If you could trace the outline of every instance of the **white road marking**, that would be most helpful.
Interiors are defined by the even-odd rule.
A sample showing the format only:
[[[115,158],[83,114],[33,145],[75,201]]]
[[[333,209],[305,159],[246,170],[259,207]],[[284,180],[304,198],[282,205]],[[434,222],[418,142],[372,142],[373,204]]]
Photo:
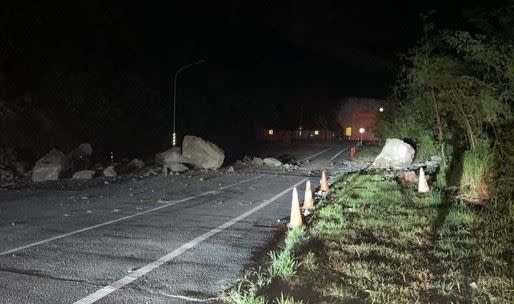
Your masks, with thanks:
[[[312,155],[308,157],[301,160],[301,161],[305,161],[315,157],[333,148],[334,147],[330,147],[326,149]]]
[[[118,280],[73,303],[76,304],[89,304],[94,303],[121,288],[129,284],[166,263],[179,256],[188,250],[194,247],[205,240],[225,230],[236,223],[242,220],[268,205],[290,191],[294,187],[298,186],[306,181],[306,179],[302,179],[302,180],[284,190],[266,201],[223,224],[199,236],[164,256],[136,270],[132,273]]]
[[[60,239],[80,233],[102,227],[108,225],[123,221],[147,214],[164,208],[191,200],[196,198],[205,196],[207,195],[219,193],[219,191],[214,191],[210,190],[199,194],[176,200],[172,200],[168,201],[164,205],[147,210],[146,211],[138,212],[132,215],[122,217],[112,220],[80,229],[59,235],[39,241],[28,244],[15,248],[6,251],[0,252],[0,256],[6,255],[29,248],[41,245]],[[231,184],[217,188],[220,190],[231,187],[262,177],[262,175],[258,175],[251,178],[247,179]],[[117,208],[112,211],[116,212]]]
[[[344,149],[339,152],[332,157],[329,161],[330,162],[337,158],[338,156],[349,149],[348,147]]]
[[[162,292],[157,293],[166,297],[179,299],[186,300],[189,302],[209,302],[217,300],[221,300],[220,299],[219,297],[215,297],[203,299],[196,298],[178,295],[173,295]]]

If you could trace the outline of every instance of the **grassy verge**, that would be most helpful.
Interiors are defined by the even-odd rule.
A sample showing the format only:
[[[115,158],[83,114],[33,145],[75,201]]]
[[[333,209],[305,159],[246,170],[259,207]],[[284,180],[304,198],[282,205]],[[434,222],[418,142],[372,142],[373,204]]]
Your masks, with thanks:
[[[494,208],[477,207],[445,200],[435,191],[423,196],[416,194],[413,186],[403,185],[393,176],[355,174],[342,177],[332,187],[330,195],[319,203],[307,229],[291,230],[281,251],[270,254],[270,264],[266,270],[252,273],[246,283],[233,290],[229,302],[238,303],[511,303],[514,299],[513,254],[513,207],[500,211]],[[253,302],[240,297],[249,294],[253,295]]]

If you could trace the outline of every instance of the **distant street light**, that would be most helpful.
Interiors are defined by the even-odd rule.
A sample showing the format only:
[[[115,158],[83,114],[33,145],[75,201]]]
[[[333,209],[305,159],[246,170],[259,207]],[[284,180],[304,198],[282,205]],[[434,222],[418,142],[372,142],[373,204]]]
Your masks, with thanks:
[[[383,106],[382,108],[381,106],[379,109],[379,112],[383,112],[384,110]]]
[[[180,68],[175,72],[174,78],[174,82],[173,89],[174,87],[173,98],[173,125],[172,142],[172,146],[175,147],[176,145],[177,138],[176,129],[176,102],[177,82],[177,78],[180,72],[194,65],[200,64],[206,62],[206,61],[202,59],[196,62],[185,65]]]
[[[360,128],[359,130],[360,136],[360,144],[362,147],[362,136],[365,131],[365,130],[364,128]]]

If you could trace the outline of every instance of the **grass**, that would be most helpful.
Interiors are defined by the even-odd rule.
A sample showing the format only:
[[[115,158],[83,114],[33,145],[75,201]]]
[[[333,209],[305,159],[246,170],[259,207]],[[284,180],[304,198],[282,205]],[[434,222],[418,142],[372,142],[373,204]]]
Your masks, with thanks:
[[[250,291],[246,290],[247,291],[237,290],[231,290],[226,300],[237,304],[266,304],[269,302],[262,296],[257,296],[254,291]]]
[[[267,273],[262,272],[260,268],[256,271],[251,271],[246,274],[239,282],[236,286],[224,294],[221,298],[226,302],[238,304],[267,304],[268,302],[263,295],[258,295],[259,290],[268,285],[271,280]]]
[[[270,260],[266,271],[256,270],[249,270],[241,281],[222,297],[225,302],[239,304],[265,304],[269,303],[265,296],[259,295],[275,283],[286,282],[294,277],[302,263],[298,261],[297,256],[302,246],[306,244],[309,240],[309,235],[304,227],[299,227],[289,231],[284,242],[284,248],[278,252],[272,251],[268,253]],[[281,292],[280,297],[276,297],[272,302],[278,304],[303,304],[303,301],[297,301],[292,297],[285,297]]]
[[[271,265],[269,266],[268,273],[272,279],[278,278],[284,280],[284,281],[288,280],[293,277],[296,272],[297,267],[298,263],[295,259],[292,252],[288,250],[284,250],[279,252],[270,252],[269,255],[271,259]]]
[[[285,295],[281,294],[280,298],[276,298],[276,303],[279,304],[303,304],[303,302],[301,301],[295,301],[293,297],[285,297],[283,296]]]
[[[328,197],[318,202],[309,229],[292,230],[288,235],[283,249],[270,254],[270,264],[265,275],[267,280],[253,278],[253,282],[262,282],[252,295],[261,296],[273,303],[369,303],[514,303],[513,243],[514,237],[514,209],[511,204],[502,204],[503,210],[495,206],[479,207],[445,199],[435,189],[426,195],[418,195],[413,187],[399,183],[395,176],[351,174],[338,179],[332,186]]]
[[[472,201],[481,201],[489,199],[489,192],[487,188],[488,168],[490,168],[493,155],[487,145],[483,144],[482,146],[478,147],[474,150],[469,150],[464,152],[462,158],[462,174],[460,182],[461,192],[461,196]]]
[[[297,227],[299,228],[292,229],[288,234],[285,240],[285,251],[289,251],[294,252],[298,250],[301,245],[307,242],[309,237],[304,227]]]

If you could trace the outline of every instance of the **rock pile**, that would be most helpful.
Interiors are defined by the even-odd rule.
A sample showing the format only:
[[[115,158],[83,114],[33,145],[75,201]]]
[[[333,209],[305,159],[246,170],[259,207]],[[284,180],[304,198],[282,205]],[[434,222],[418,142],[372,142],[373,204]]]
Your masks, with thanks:
[[[176,147],[160,153],[156,154],[155,159],[156,164],[162,166],[165,174],[172,173],[182,173],[190,169],[184,164],[187,164],[200,169],[211,169],[215,170],[220,168],[224,161],[225,155],[223,150],[213,143],[210,142],[199,137],[187,135],[183,138],[182,149]]]

